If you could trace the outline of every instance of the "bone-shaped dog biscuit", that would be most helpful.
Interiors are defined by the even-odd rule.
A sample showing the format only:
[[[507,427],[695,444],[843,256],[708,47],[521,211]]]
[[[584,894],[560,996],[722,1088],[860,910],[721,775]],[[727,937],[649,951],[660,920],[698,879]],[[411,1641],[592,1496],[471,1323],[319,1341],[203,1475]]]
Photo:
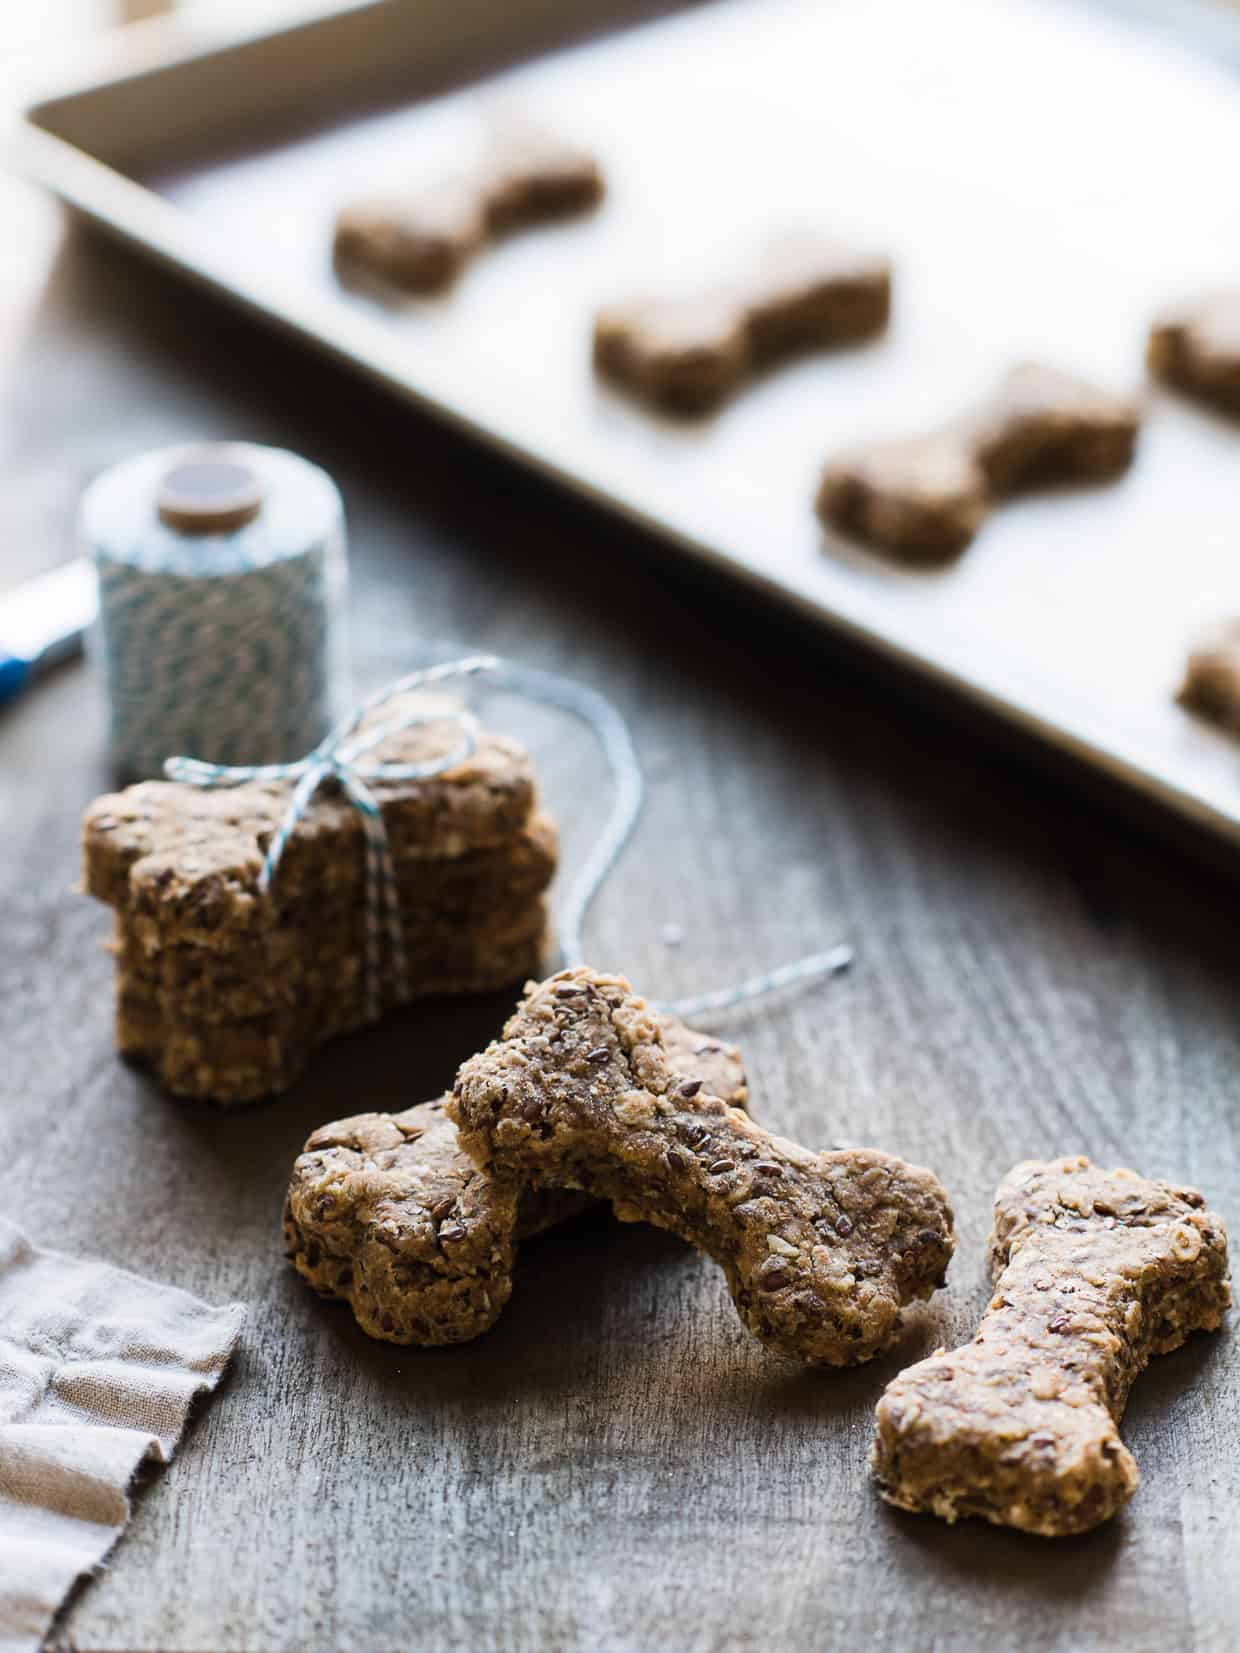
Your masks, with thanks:
[[[411,293],[435,293],[450,285],[485,241],[487,230],[482,200],[474,183],[466,178],[443,180],[407,198],[391,197],[356,202],[342,209],[336,220],[334,253],[343,275],[359,268]]]
[[[817,509],[823,521],[841,532],[911,562],[936,563],[952,559],[970,543],[993,505],[1021,490],[1039,484],[1106,481],[1120,475],[1132,462],[1140,420],[1137,404],[1054,369],[1027,362],[1010,370],[995,393],[975,410],[924,436],[870,444],[841,454],[827,463],[818,490]]]
[[[884,1498],[903,1509],[932,1512],[950,1521],[970,1515],[1052,1537],[1087,1530],[1111,1516],[1134,1493],[1138,1471],[1116,1428],[1132,1383],[1153,1355],[1176,1349],[1194,1330],[1216,1328],[1229,1301],[1226,1229],[1196,1191],[1144,1178],[1129,1170],[1101,1171],[1084,1158],[1018,1164],[998,1188],[991,1248],[995,1293],[973,1342],[953,1351],[940,1351],[898,1375],[879,1402],[872,1466]]]
[[[434,293],[448,286],[491,236],[589,210],[601,199],[605,189],[598,163],[588,153],[522,122],[506,122],[496,128],[485,156],[472,171],[448,178],[409,196],[364,201],[343,208],[336,221],[334,250],[342,271],[359,267],[409,292]]]
[[[1202,636],[1193,646],[1177,698],[1182,705],[1226,729],[1240,733],[1240,617],[1224,623]]]
[[[396,1343],[430,1346],[466,1342],[490,1328],[511,1296],[516,1243],[580,1211],[589,1201],[580,1193],[549,1188],[533,1189],[479,1170],[463,1152],[441,1099],[395,1114],[366,1114],[325,1126],[311,1137],[293,1170],[284,1213],[285,1248],[295,1268],[321,1295],[347,1299],[361,1328],[371,1336]],[[747,1102],[747,1087],[739,1051],[666,1016],[661,1023],[664,1050],[674,1071],[740,1108]]]
[[[1240,416],[1240,290],[1218,292],[1168,310],[1152,325],[1147,348],[1147,363],[1152,373],[1165,382],[1206,404]]]
[[[753,373],[800,351],[867,340],[885,328],[890,310],[891,275],[889,262],[816,235],[798,234],[775,241],[747,274],[700,294],[640,299],[605,308],[595,319],[594,360],[599,373],[669,412],[702,413],[718,405]]]
[[[462,1146],[480,1167],[545,1188],[574,1188],[611,1201],[622,1220],[654,1222],[690,1242],[721,1264],[742,1322],[770,1348],[797,1359],[833,1367],[867,1359],[892,1340],[904,1304],[930,1295],[941,1282],[954,1245],[950,1205],[935,1176],[873,1149],[813,1153],[766,1131],[693,1080],[685,1082],[669,1060],[657,1014],[620,978],[578,967],[531,987],[498,1041],[463,1065],[447,1110],[460,1127]]]

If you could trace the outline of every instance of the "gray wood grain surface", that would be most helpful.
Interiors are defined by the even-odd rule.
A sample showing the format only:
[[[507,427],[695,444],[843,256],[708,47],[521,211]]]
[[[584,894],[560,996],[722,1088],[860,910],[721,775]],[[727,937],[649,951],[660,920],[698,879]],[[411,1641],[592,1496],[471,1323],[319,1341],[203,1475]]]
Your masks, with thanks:
[[[901,1363],[969,1333],[987,1297],[982,1253],[994,1183],[1017,1157],[1074,1151],[1199,1183],[1234,1224],[1240,1217],[1240,949],[1235,884],[1147,831],[1123,798],[1092,801],[984,728],[754,604],[684,576],[666,551],[488,458],[82,233],[55,243],[43,220],[29,237],[31,279],[6,288],[0,397],[4,583],[63,556],[79,487],[110,461],[157,442],[226,435],[290,445],[329,467],[346,491],[354,548],[353,643],[366,687],[405,667],[418,641],[449,635],[578,675],[612,694],[632,721],[651,783],[648,816],[590,925],[592,959],[662,996],[704,989],[842,937],[857,949],[851,976],[735,1013],[719,1026],[744,1045],[760,1118],[807,1144],[864,1140],[935,1166],[955,1196],[961,1239],[948,1290],[913,1318],[897,1355],[835,1377],[783,1365],[742,1333],[715,1268],[660,1235],[593,1217],[527,1246],[512,1304],[492,1335],[459,1351],[402,1351],[365,1340],[344,1309],[315,1300],[282,1261],[277,1220],[288,1169],[307,1133],[326,1118],[428,1098],[501,1023],[502,1001],[416,1009],[324,1050],[306,1081],[282,1101],[226,1115],[170,1102],[111,1055],[107,914],[73,892],[79,810],[106,783],[97,688],[86,667],[69,668],[0,720],[0,1136],[10,1213],[39,1241],[92,1252],[252,1312],[236,1367],[168,1470],[148,1477],[106,1573],[82,1589],[56,1631],[55,1645],[93,1650],[480,1649],[1227,1648],[1240,1615],[1240,1385],[1229,1331],[1161,1360],[1137,1386],[1124,1430],[1144,1475],[1138,1498],[1107,1530],[1062,1543],[894,1514],[876,1499],[864,1467],[874,1400]],[[585,736],[555,717],[497,699],[494,720],[530,739],[574,862],[601,817],[600,765]]]

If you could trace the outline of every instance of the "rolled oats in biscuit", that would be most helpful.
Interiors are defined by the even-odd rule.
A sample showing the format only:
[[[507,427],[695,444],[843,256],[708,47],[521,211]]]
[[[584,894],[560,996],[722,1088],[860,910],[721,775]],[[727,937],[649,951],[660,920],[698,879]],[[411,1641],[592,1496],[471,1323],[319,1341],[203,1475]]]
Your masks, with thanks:
[[[293,1266],[321,1295],[347,1299],[361,1328],[374,1338],[430,1346],[468,1341],[490,1328],[511,1296],[516,1243],[582,1210],[590,1201],[582,1193],[548,1188],[536,1189],[479,1170],[462,1150],[441,1098],[394,1115],[366,1114],[315,1131],[294,1168],[283,1215],[286,1249]],[[683,1078],[694,1078],[738,1108],[745,1106],[747,1091],[739,1051],[666,1017],[661,1024],[668,1061]]]
[[[540,1188],[571,1188],[612,1201],[619,1218],[664,1226],[719,1262],[743,1323],[771,1349],[803,1361],[833,1367],[867,1359],[889,1344],[899,1327],[901,1306],[931,1294],[941,1282],[954,1245],[950,1205],[933,1174],[872,1149],[814,1153],[763,1130],[695,1079],[686,1081],[669,1060],[658,1015],[623,979],[578,967],[531,987],[498,1041],[463,1065],[447,1110],[459,1127],[462,1147],[480,1168]]]
[[[1190,652],[1184,678],[1176,697],[1184,707],[1232,732],[1240,733],[1240,618],[1222,624],[1200,638]]]
[[[1226,1231],[1197,1191],[1142,1177],[1130,1170],[1102,1171],[1083,1158],[1019,1164],[997,1189],[991,1251],[995,1293],[972,1343],[951,1351],[942,1350],[898,1375],[878,1405],[872,1467],[884,1499],[902,1509],[936,1514],[949,1521],[971,1515],[1048,1537],[1083,1532],[1108,1519],[1130,1498],[1138,1482],[1136,1465],[1117,1432],[1131,1386],[1152,1356],[1175,1349],[1194,1331],[1216,1329],[1230,1300]]]
[[[1206,404],[1233,415],[1240,415],[1240,289],[1218,292],[1168,310],[1155,321],[1149,336],[1146,359],[1151,372],[1165,383]]]
[[[604,308],[595,318],[594,359],[598,373],[668,412],[692,414],[711,410],[736,391],[750,375],[801,351],[860,342],[882,332],[890,312],[891,271],[887,260],[805,232],[772,242],[751,269],[699,293],[638,299]]]
[[[995,504],[1031,486],[1108,481],[1123,473],[1132,463],[1141,415],[1133,399],[1112,395],[1074,376],[1029,362],[1011,369],[994,393],[977,408],[922,436],[874,443],[846,451],[827,462],[815,504],[823,523],[839,532],[910,563],[948,562],[966,548]]]
[[[597,161],[586,152],[522,120],[508,117],[496,124],[484,153],[469,171],[406,195],[355,203],[340,210],[335,226],[334,255],[341,274],[347,279],[359,271],[411,293],[434,294],[450,286],[490,237],[590,210],[604,197],[604,182]]]

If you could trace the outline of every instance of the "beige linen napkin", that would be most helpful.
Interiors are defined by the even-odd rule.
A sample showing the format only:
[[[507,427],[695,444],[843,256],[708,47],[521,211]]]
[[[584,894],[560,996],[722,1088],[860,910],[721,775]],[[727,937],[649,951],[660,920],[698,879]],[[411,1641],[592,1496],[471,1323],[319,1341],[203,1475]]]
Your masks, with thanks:
[[[143,1459],[171,1460],[195,1395],[214,1388],[228,1363],[246,1310],[241,1304],[215,1309],[173,1287],[156,1284],[97,1261],[79,1260],[33,1247],[16,1227],[0,1221],[0,1653],[34,1653],[77,1578],[101,1562],[129,1519],[127,1486]]]

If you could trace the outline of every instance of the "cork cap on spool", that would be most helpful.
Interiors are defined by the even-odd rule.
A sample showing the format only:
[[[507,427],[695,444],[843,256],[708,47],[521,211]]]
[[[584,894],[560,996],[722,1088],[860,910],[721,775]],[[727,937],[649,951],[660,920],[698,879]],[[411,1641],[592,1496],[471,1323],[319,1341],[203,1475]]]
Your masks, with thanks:
[[[237,458],[235,449],[223,444],[213,447],[205,447],[175,464],[161,479],[156,502],[160,520],[175,531],[187,535],[216,535],[232,533],[256,518],[262,507],[262,485],[255,471]]]

